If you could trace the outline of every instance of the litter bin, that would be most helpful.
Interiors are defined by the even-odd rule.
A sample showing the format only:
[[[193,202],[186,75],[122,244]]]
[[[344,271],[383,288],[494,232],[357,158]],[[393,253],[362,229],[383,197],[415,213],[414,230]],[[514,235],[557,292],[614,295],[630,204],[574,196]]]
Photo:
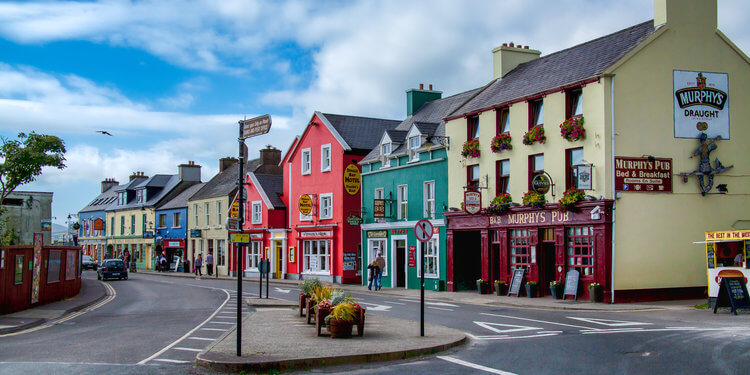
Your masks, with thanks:
[[[188,260],[184,260],[183,265],[183,272],[186,273],[190,273],[190,261]]]

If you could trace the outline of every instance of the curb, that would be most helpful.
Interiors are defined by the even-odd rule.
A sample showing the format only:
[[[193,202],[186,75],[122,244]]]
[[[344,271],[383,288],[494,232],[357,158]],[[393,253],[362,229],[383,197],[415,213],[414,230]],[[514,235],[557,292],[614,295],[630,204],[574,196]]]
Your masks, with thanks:
[[[14,333],[42,325],[48,321],[47,319],[43,318],[37,318],[35,321],[21,325],[13,327],[0,329],[0,336]]]

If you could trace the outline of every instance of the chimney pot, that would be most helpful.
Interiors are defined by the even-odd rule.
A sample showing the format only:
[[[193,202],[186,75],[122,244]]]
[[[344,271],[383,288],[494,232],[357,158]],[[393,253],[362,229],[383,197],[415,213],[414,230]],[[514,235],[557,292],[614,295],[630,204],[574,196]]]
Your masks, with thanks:
[[[524,49],[529,49],[529,47],[527,44],[525,47],[524,45]]]
[[[509,45],[509,47],[514,47],[514,43],[512,42],[510,42]]]
[[[502,45],[503,47],[507,47],[509,45],[507,43],[503,43]]]
[[[433,89],[433,85],[431,84],[429,84],[429,90],[432,91]]]
[[[419,89],[421,90],[424,89],[424,84],[420,83],[419,85]]]

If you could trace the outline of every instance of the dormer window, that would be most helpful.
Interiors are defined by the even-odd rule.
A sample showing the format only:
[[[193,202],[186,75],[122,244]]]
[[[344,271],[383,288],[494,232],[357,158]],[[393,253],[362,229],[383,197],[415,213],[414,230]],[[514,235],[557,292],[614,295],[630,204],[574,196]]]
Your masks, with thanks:
[[[118,195],[118,205],[122,206],[126,204],[127,203],[126,198],[126,192],[119,192]]]
[[[390,155],[391,151],[391,143],[388,143],[381,145],[381,155]]]
[[[420,136],[413,136],[409,138],[409,152],[411,155],[410,159],[413,160],[418,160],[419,158],[419,154],[417,151],[421,145],[421,141]]]

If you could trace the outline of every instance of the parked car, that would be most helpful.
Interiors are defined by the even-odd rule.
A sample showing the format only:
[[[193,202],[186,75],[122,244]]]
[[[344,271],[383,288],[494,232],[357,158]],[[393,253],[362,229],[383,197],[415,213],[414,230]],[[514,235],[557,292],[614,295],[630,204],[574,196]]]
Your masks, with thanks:
[[[105,259],[99,266],[97,272],[97,278],[100,280],[104,279],[105,280],[109,278],[128,279],[128,272],[126,267],[123,261],[119,259]]]
[[[83,255],[82,258],[82,269],[91,269],[95,271],[97,270],[98,266],[91,256],[87,255]]]

